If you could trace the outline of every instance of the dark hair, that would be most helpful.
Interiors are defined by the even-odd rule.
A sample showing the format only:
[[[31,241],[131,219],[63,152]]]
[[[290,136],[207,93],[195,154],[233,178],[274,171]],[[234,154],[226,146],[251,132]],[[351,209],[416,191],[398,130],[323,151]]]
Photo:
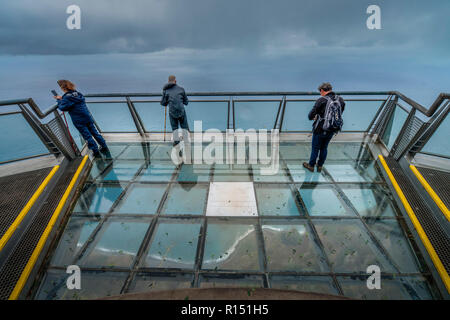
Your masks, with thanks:
[[[70,90],[74,91],[75,90],[75,86],[71,81],[67,80],[58,80],[57,82],[61,89],[66,90]]]
[[[319,92],[322,90],[325,90],[323,91],[327,92],[332,90],[332,86],[329,82],[325,82],[321,84],[318,88]]]

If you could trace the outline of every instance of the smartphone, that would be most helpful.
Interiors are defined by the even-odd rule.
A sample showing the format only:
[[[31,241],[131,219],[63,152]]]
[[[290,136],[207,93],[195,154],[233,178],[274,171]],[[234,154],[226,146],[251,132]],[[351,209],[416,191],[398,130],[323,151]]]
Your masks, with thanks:
[[[57,92],[55,90],[51,90],[51,92],[53,95],[54,96],[58,96]]]

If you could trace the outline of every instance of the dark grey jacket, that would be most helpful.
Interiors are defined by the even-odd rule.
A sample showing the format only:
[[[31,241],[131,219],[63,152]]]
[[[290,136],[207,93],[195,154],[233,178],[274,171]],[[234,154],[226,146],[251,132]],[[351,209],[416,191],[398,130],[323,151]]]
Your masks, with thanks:
[[[188,105],[189,101],[183,88],[179,86],[174,83],[167,83],[163,88],[163,94],[161,100],[161,105],[165,106],[169,105],[169,112],[170,116],[175,118],[179,118],[185,115],[185,110],[184,105]]]

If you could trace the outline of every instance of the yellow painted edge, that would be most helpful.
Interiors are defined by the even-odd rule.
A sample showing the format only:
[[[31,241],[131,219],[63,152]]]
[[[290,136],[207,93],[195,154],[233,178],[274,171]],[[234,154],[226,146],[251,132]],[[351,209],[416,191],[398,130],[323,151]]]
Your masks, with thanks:
[[[379,158],[395,189],[410,218],[416,230],[432,260],[441,278],[445,285],[448,292],[450,293],[450,278],[437,254],[427,236],[411,207],[402,191],[394,177],[391,171],[382,155],[379,155]]]
[[[410,165],[410,168],[422,185],[436,204],[440,209],[447,219],[449,222],[450,220],[450,212],[448,208],[445,205],[440,198],[419,171],[414,165]]]
[[[88,158],[87,154],[83,159],[73,177],[70,183],[62,197],[49,222],[46,228],[40,238],[38,243],[35,248],[16,285],[9,298],[9,300],[16,300],[23,288],[38,258],[58,217],[61,212],[63,207],[75,184]]]
[[[10,226],[0,240],[0,251],[2,250],[11,237],[30,210],[39,197],[42,193],[60,166],[56,165],[51,171],[44,180],[23,208]]]

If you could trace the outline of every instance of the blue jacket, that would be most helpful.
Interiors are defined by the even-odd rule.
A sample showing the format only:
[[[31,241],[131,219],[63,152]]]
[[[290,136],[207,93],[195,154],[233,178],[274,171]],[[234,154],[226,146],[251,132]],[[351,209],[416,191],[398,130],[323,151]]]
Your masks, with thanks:
[[[57,101],[58,106],[59,110],[69,112],[73,123],[75,126],[80,125],[86,124],[94,121],[86,105],[84,96],[80,92],[74,91],[68,91],[61,97],[63,98]]]
[[[179,86],[174,83],[167,83],[163,88],[163,93],[161,101],[161,105],[165,106],[169,105],[169,113],[171,117],[175,118],[179,118],[185,115],[185,110],[184,105],[188,105],[189,101],[183,88]]]

